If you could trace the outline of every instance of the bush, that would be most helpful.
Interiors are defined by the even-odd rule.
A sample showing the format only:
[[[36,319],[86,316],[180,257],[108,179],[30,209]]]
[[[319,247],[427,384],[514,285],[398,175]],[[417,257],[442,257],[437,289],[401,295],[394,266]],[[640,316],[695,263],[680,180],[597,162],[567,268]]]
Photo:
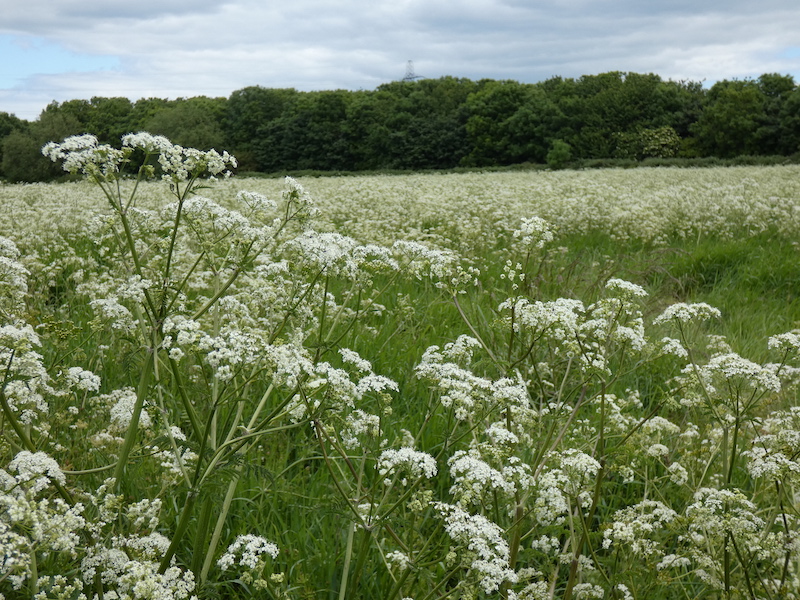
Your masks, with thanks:
[[[558,139],[553,141],[549,150],[546,156],[546,161],[549,167],[553,169],[561,169],[566,167],[572,158],[572,148],[567,142]]]

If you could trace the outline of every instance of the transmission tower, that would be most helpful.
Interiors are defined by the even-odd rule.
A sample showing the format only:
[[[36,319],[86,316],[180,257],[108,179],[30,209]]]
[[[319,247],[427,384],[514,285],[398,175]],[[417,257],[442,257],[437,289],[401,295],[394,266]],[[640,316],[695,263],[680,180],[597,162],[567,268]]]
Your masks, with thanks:
[[[408,60],[407,62],[405,75],[402,81],[405,82],[411,82],[417,79],[423,78],[422,76],[416,75],[414,71],[414,66],[412,60]]]

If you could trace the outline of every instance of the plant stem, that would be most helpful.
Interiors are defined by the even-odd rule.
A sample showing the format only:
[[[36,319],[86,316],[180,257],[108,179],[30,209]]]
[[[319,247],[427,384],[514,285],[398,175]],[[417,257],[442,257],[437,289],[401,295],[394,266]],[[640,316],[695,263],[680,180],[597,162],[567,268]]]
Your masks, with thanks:
[[[352,520],[349,527],[346,547],[345,552],[345,560],[342,573],[339,592],[338,600],[345,600],[346,596],[348,578],[349,574],[349,569],[352,555],[353,541],[355,531],[356,523]]]
[[[175,532],[173,535],[171,543],[164,555],[159,566],[159,573],[165,573],[188,527],[190,518],[197,496],[196,490],[190,489],[187,493],[185,503]]]
[[[157,348],[148,349],[148,358],[142,370],[139,383],[137,389],[137,397],[133,408],[131,417],[123,444],[119,454],[116,467],[113,476],[116,482],[117,489],[120,490],[122,481],[129,456],[137,438],[140,417],[148,391],[153,372]]]

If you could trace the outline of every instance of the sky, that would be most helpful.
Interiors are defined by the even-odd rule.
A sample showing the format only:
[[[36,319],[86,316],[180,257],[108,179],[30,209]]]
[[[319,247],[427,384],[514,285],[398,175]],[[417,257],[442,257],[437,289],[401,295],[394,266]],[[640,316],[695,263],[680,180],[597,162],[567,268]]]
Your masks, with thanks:
[[[367,90],[404,77],[411,65],[416,76],[508,79],[532,84],[555,76],[575,77],[613,71],[659,74],[663,79],[699,81],[708,86],[719,80],[755,78],[764,73],[791,75],[800,83],[800,2],[793,0],[390,0],[4,0],[0,18],[0,110],[33,121],[50,102],[118,96],[131,98],[228,97],[233,91],[255,85],[304,91],[338,89]]]

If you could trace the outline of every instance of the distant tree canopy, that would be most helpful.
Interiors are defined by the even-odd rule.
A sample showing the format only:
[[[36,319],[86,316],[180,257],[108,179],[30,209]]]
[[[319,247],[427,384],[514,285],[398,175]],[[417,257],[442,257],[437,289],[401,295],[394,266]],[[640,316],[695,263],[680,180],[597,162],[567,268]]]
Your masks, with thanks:
[[[238,157],[241,171],[286,172],[305,170],[338,171],[404,169],[409,170],[446,169],[462,166],[502,166],[527,162],[563,166],[568,159],[707,157],[729,158],[744,155],[792,155],[800,152],[800,89],[790,75],[766,74],[754,80],[723,80],[706,89],[698,82],[666,81],[653,74],[611,72],[574,79],[557,77],[533,84],[485,79],[477,81],[452,77],[386,83],[371,91],[301,91],[250,86],[236,91],[227,98],[192,97],[173,100],[158,99],[96,98],[51,103],[36,121],[28,122],[0,112],[0,176],[12,181],[48,180],[60,174],[38,152],[43,143],[77,133],[93,133],[103,143],[117,144],[124,133],[146,130],[169,137],[174,143],[205,149],[226,149]]]

